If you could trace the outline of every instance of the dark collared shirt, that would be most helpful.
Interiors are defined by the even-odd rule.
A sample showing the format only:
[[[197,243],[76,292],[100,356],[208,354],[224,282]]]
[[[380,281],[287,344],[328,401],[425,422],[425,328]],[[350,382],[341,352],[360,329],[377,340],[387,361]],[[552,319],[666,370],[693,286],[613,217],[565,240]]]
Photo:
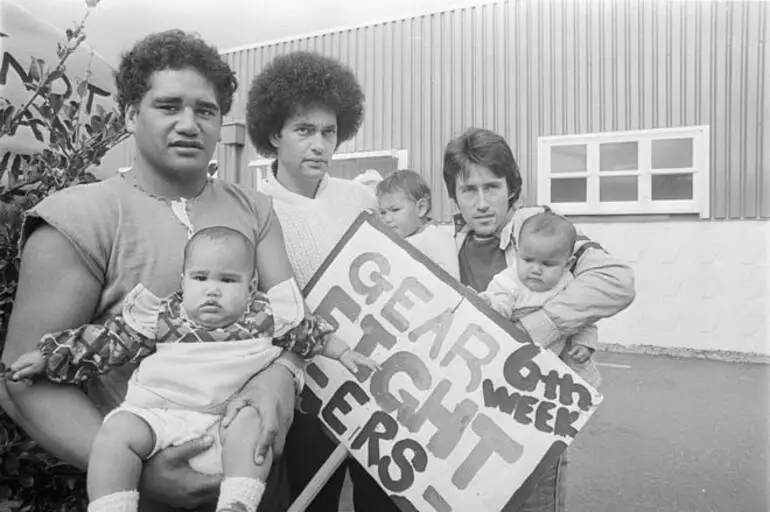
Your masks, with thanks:
[[[500,247],[500,239],[496,237],[478,239],[470,232],[465,239],[459,253],[460,281],[478,292],[484,291],[492,280],[493,276],[507,267],[505,253]]]

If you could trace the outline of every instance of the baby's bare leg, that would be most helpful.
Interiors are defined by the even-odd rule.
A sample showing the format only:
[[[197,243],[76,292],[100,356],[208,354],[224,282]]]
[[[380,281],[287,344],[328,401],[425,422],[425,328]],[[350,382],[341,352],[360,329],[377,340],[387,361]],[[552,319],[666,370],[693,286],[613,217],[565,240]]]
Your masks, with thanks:
[[[105,422],[98,432],[92,448],[88,466],[87,487],[90,503],[88,512],[132,512],[138,510],[138,494],[137,489],[144,461],[151,451],[154,443],[154,435],[149,425],[139,417],[129,412],[119,412]]]
[[[223,467],[224,477],[221,487],[219,501],[217,507],[217,512],[255,512],[263,494],[265,485],[272,462],[272,453],[270,449],[263,464],[255,465],[254,458],[257,436],[261,428],[261,419],[257,410],[250,406],[246,406],[238,412],[236,416],[225,432],[223,442]]]

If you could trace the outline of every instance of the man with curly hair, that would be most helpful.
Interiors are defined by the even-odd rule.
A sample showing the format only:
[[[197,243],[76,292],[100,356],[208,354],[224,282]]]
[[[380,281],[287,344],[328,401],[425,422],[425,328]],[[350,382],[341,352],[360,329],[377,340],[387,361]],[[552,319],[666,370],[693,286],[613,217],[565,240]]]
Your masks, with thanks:
[[[86,323],[101,324],[120,313],[125,296],[140,283],[159,298],[178,290],[182,273],[184,247],[193,232],[212,226],[225,226],[244,234],[255,248],[257,286],[262,292],[293,278],[282,235],[268,198],[258,192],[208,177],[207,166],[219,137],[222,118],[230,108],[237,83],[233,72],[213,47],[198,37],[177,29],[147,36],[123,56],[116,76],[119,103],[135,141],[135,161],[129,171],[101,182],[69,188],[47,198],[27,214],[22,235],[21,273],[3,359],[7,363],[34,349],[44,334],[74,328]],[[88,383],[86,389],[40,381],[30,386],[8,382],[7,393],[0,393],[0,403],[13,419],[46,449],[83,470],[104,415],[121,403],[134,366],[126,365]],[[142,511],[200,507],[216,501],[221,477],[194,472],[187,461],[210,448],[215,438],[209,435],[161,451],[145,463],[142,473]],[[228,406],[228,416],[248,406],[257,412],[263,424],[255,447],[255,463],[260,464],[270,447],[275,455],[281,454],[284,437],[293,416],[295,390],[302,385],[299,357],[285,354],[249,381]],[[262,503],[262,510],[284,510],[288,490],[282,486],[280,458],[274,462]]]
[[[263,192],[273,197],[275,210],[282,226],[288,255],[300,287],[307,283],[360,212],[378,207],[371,190],[358,183],[328,176],[332,158],[340,144],[354,137],[362,123],[364,95],[353,71],[338,61],[310,52],[296,52],[275,58],[254,80],[248,94],[247,126],[250,139],[260,154],[275,158]],[[287,440],[287,462],[292,493],[296,497],[334,449],[334,442],[324,434],[319,418],[300,412],[295,418]],[[358,463],[351,461],[349,468],[354,484],[354,500],[357,511],[395,511],[399,510],[379,486]],[[307,510],[324,512],[337,510],[345,469],[339,469]]]

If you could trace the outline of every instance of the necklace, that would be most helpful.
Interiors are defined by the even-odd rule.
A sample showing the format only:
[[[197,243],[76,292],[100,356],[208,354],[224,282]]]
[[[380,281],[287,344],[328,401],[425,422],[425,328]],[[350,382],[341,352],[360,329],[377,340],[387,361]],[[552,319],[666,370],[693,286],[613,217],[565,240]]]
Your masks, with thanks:
[[[121,175],[127,183],[148,196],[158,200],[168,205],[176,218],[187,230],[188,238],[193,236],[195,229],[189,215],[189,203],[194,201],[201,197],[211,180],[208,176],[202,188],[197,194],[190,198],[180,197],[174,199],[147,191],[138,182],[135,171],[132,169]]]
[[[187,201],[194,200],[200,197],[206,189],[211,179],[208,175],[203,185],[197,193],[188,198],[181,197],[181,196],[174,198],[151,192],[145,189],[138,181],[136,173],[134,169],[132,169],[125,172],[120,175],[124,180],[128,184],[145,194],[149,196],[165,202],[182,201]]]

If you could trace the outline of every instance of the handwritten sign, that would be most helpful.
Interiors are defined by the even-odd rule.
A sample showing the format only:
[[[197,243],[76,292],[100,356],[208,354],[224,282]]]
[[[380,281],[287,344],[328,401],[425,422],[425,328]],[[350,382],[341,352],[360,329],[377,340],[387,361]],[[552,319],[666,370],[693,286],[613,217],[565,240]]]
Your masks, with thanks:
[[[338,335],[361,353],[368,355],[382,365],[381,371],[350,374],[339,363],[318,357],[308,368],[308,381],[301,405],[306,412],[317,413],[331,432],[369,472],[404,511],[500,511],[508,502],[513,506],[521,503],[541,472],[558,457],[594,413],[602,397],[553,354],[532,344],[527,335],[488,308],[480,299],[366,213],[361,215],[334,249],[305,290],[309,306],[338,327]]]

